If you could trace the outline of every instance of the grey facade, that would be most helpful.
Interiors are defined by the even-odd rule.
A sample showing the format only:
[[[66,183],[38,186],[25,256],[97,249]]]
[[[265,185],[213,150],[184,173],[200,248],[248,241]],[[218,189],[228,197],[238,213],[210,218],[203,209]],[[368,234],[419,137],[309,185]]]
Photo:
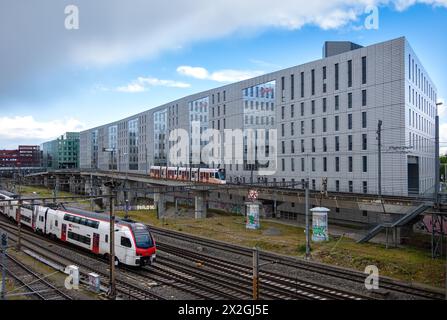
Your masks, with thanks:
[[[169,133],[179,127],[191,133],[191,121],[200,121],[200,131],[210,128],[218,129],[224,136],[224,129],[277,128],[277,168],[275,175],[259,176],[254,170],[253,175],[254,183],[265,178],[268,182],[297,181],[309,178],[311,187],[317,190],[321,188],[322,179],[327,178],[329,191],[376,194],[378,181],[376,132],[379,119],[383,122],[382,131],[382,193],[388,195],[426,194],[433,191],[434,181],[434,148],[436,105],[436,87],[404,37],[365,47],[359,47],[351,43],[327,45],[322,59],[188,96],[119,121],[81,132],[81,168],[109,169],[145,173],[152,164],[169,164]],[[250,182],[253,167],[244,162],[240,164],[225,164],[228,182]],[[117,147],[116,159],[111,159],[111,154],[100,151],[110,147]]]

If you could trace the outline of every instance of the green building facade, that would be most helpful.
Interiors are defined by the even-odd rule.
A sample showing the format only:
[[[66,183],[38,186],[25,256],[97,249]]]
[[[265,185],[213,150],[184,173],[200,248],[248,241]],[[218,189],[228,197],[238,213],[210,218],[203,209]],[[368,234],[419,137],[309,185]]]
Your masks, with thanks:
[[[58,169],[75,169],[79,168],[79,157],[80,153],[79,149],[80,143],[80,134],[77,132],[68,132],[54,140],[43,143],[41,147],[42,151],[42,158],[43,166],[49,169],[57,170]]]

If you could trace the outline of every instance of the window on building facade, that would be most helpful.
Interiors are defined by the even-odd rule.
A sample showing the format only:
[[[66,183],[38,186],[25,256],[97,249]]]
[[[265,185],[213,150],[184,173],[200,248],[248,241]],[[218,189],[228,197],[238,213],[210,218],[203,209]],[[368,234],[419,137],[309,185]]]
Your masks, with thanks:
[[[335,121],[335,131],[339,131],[339,117],[338,115],[334,117]]]
[[[352,93],[348,93],[348,108],[352,108]]]
[[[367,76],[366,74],[367,70],[366,61],[366,56],[362,57],[362,84],[366,84],[367,80]]]
[[[352,135],[348,135],[348,151],[352,151],[353,145],[353,139]]]
[[[315,71],[313,68],[311,71],[311,91],[312,93],[310,94],[315,95]]]
[[[367,128],[367,112],[365,111],[363,112],[362,113],[362,128]]]
[[[353,190],[353,181],[349,181],[349,192],[351,192],[352,194]]]
[[[366,193],[364,194],[368,193],[368,188],[367,181],[363,181],[363,193]]]
[[[322,104],[323,112],[326,112],[327,110],[327,98],[323,98]]]
[[[367,104],[367,93],[366,89],[364,90],[362,90],[362,106],[366,106]]]
[[[335,64],[335,90],[339,90],[339,64],[337,64],[339,63]]]
[[[294,74],[290,75],[290,88],[291,92],[290,94],[291,100],[294,100],[294,75],[292,75]]]
[[[367,172],[368,171],[367,168],[367,156],[362,156],[362,162],[363,172]]]
[[[339,151],[339,136],[335,136],[335,151]]]
[[[348,130],[352,130],[352,124],[353,126],[352,121],[352,114],[348,114]]]
[[[301,80],[300,78],[301,82],[300,84],[301,86],[301,98],[305,97],[304,96],[304,72],[301,72],[300,76]]]
[[[352,172],[353,170],[353,158],[354,157],[350,156],[348,158],[348,172]]]
[[[339,157],[335,157],[335,171],[338,172],[339,172],[339,163],[340,165]]]
[[[362,150],[367,150],[367,134],[362,134]]]
[[[348,63],[348,87],[352,87],[352,60],[349,60]]]
[[[337,94],[335,97],[334,103],[335,101],[335,110],[339,110],[339,97]]]

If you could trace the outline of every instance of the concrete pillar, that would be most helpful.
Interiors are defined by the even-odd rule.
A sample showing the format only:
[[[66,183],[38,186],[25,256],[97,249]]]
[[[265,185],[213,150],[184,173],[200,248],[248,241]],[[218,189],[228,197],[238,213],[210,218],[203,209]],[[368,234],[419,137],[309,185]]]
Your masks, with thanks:
[[[69,180],[69,192],[72,193],[77,193],[77,189],[75,177],[74,176],[70,176],[68,182]]]
[[[160,219],[165,216],[166,210],[166,199],[164,194],[158,192],[161,190],[155,189],[154,198],[154,202],[156,206],[157,214],[157,218]]]
[[[195,197],[195,219],[203,219],[207,217],[207,192],[199,192]]]
[[[55,178],[55,190],[57,191],[57,195],[59,195],[59,193],[61,190],[60,178],[61,177],[57,176]]]

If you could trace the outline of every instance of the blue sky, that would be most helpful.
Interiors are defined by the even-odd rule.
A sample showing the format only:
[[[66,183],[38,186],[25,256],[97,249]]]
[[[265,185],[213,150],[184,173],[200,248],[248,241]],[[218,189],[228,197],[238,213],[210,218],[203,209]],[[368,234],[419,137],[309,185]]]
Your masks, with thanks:
[[[195,5],[177,9],[179,13],[161,4],[146,8],[147,2],[136,1],[73,1],[55,4],[49,0],[43,0],[42,5],[34,10],[21,10],[24,1],[5,0],[0,5],[0,69],[7,71],[0,77],[0,111],[0,148],[14,148],[20,143],[40,143],[70,130],[85,129],[122,118],[183,96],[256,75],[303,63],[320,58],[323,42],[327,40],[347,40],[366,45],[403,36],[407,38],[437,86],[439,99],[447,97],[447,85],[445,57],[447,46],[444,35],[447,28],[447,1],[426,0],[418,4],[413,1],[361,1],[353,5],[351,1],[335,1],[331,6],[315,0],[315,5],[305,1],[284,1],[283,5],[274,3],[272,8],[262,6],[264,1],[246,1],[254,6],[248,9],[233,1],[217,1],[214,7],[203,1],[192,1]],[[65,30],[64,25],[64,6],[70,2],[79,7],[79,30]],[[378,3],[379,13],[379,29],[367,30],[361,27],[367,15],[364,11],[366,3]],[[441,138],[447,148],[447,112],[441,110]],[[15,31],[14,37],[30,44],[30,48],[7,35],[4,28]],[[248,16],[244,10],[248,10],[254,17]],[[132,9],[133,4],[141,10]]]

